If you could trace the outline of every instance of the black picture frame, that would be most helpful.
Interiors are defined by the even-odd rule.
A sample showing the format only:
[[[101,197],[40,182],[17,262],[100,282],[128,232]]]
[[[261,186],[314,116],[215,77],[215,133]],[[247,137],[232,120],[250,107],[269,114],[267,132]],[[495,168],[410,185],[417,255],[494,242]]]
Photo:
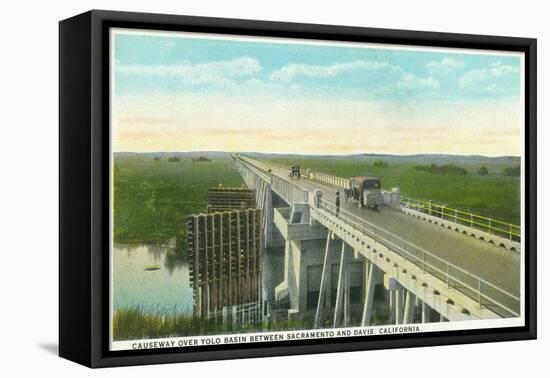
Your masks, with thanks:
[[[536,338],[536,122],[536,39],[338,26],[198,17],[93,10],[60,22],[59,27],[59,204],[59,356],[90,367],[148,364],[334,352],[532,339]],[[171,349],[113,352],[108,350],[109,246],[108,230],[110,217],[109,210],[109,43],[108,32],[111,27],[137,28],[141,29],[327,40],[491,50],[519,51],[525,53],[525,214],[525,252],[525,327],[437,332],[429,333],[317,340],[309,340],[271,344],[230,345],[206,347],[191,350]]]

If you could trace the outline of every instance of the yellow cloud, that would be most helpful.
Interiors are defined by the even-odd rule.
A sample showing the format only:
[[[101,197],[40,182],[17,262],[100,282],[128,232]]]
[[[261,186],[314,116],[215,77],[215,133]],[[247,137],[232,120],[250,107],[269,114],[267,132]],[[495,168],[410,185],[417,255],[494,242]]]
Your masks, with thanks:
[[[521,155],[521,114],[520,101],[508,101],[470,104],[424,105],[401,107],[396,105],[359,101],[334,102],[327,99],[253,98],[237,98],[180,95],[176,96],[155,96],[124,98],[115,100],[112,119],[114,151],[172,151],[205,150],[279,152],[316,153],[395,153],[399,154],[428,153],[476,154],[493,155]]]

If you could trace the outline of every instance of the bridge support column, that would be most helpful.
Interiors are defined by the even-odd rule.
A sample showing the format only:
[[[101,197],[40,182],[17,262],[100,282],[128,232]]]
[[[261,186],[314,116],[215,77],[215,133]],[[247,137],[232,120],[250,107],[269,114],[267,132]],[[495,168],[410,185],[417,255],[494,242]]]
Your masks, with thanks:
[[[414,311],[416,303],[416,295],[409,291],[406,291],[406,297],[403,323],[405,324],[409,324],[414,322]]]
[[[395,323],[395,309],[396,293],[394,289],[391,289],[388,296],[389,304],[390,323],[393,324]]]
[[[337,292],[336,303],[334,312],[333,327],[336,328],[343,313],[344,317],[344,328],[349,322],[350,303],[349,296],[350,283],[349,276],[349,246],[343,241],[342,246],[339,270]]]
[[[403,304],[403,298],[399,299],[399,293],[398,293],[400,286],[396,279],[392,277],[386,273],[384,276],[384,286],[387,290],[386,295],[386,299],[389,306],[389,320],[390,324],[401,324],[397,322],[399,318],[398,315],[400,311],[399,308],[402,310]]]
[[[396,311],[395,309],[396,297],[396,293],[395,288],[390,286],[387,290],[387,301],[389,305],[389,320],[391,324],[395,324],[395,315]]]
[[[266,185],[265,189],[264,198],[263,209],[264,243],[265,247],[273,245],[273,203],[272,192],[271,187]]]
[[[274,212],[275,216],[274,223],[286,241],[285,258],[284,281],[275,288],[275,300],[281,308],[288,308],[288,319],[301,319],[307,316],[316,316],[316,326],[321,327],[323,323],[323,307],[328,307],[331,303],[329,298],[330,276],[331,265],[337,263],[340,257],[337,253],[336,249],[341,247],[339,239],[335,240],[326,228],[318,224],[310,225],[309,208],[307,204],[294,204],[293,208],[276,208]],[[319,295],[321,298],[321,304],[319,307]],[[330,240],[327,243],[327,233]]]
[[[327,299],[327,297],[330,275],[330,262],[331,242],[332,236],[330,231],[328,231],[327,236],[325,251],[322,270],[320,287],[317,307],[314,320],[314,327],[315,329],[319,328],[322,322],[323,312],[325,307],[327,307],[325,301],[330,301],[330,298]]]
[[[405,289],[400,285],[396,282],[395,295],[395,324],[403,324],[404,316],[404,311],[405,293]]]
[[[296,294],[297,289],[296,284],[296,280],[294,272],[295,267],[294,266],[293,245],[292,247],[293,242],[290,240],[286,240],[285,243],[284,271],[284,281],[279,285],[275,289],[275,301],[279,302],[287,297],[291,304],[293,304],[293,298]]]
[[[350,286],[351,278],[351,274],[349,264],[349,256],[345,258],[347,259],[344,274],[345,274],[344,279],[344,296],[343,300],[344,300],[343,306],[344,314],[344,327],[346,327],[350,324],[351,316],[351,301],[350,292],[351,284]]]
[[[430,321],[430,317],[431,309],[429,305],[428,305],[424,302],[422,302],[421,317],[422,315],[422,323],[429,323]]]
[[[375,265],[371,263],[367,260],[365,263],[365,269],[366,283],[365,296],[362,315],[361,326],[370,326],[371,324],[374,300],[374,293],[376,285],[380,282],[381,270]]]

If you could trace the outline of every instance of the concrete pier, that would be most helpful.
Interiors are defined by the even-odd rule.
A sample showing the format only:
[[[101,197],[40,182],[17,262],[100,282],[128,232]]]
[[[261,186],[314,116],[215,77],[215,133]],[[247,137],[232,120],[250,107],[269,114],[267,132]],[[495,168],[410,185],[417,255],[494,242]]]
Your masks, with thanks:
[[[406,295],[406,296],[404,312],[403,324],[408,324],[413,323],[414,319],[414,312],[416,304],[416,297],[412,292],[408,291],[407,290]]]
[[[342,326],[344,327],[349,324],[350,316],[350,292],[349,294],[350,287],[349,264],[349,253],[350,255],[349,247],[344,243],[342,243],[338,279],[335,310],[334,309],[333,328],[339,327],[342,314],[344,318]]]
[[[424,302],[422,302],[421,315],[421,322],[424,323],[428,323],[432,320],[430,320],[431,308]]]
[[[371,324],[374,304],[374,295],[376,286],[380,283],[381,279],[381,272],[379,268],[375,265],[366,260],[365,265],[366,286],[365,290],[365,294],[361,324],[361,326],[370,326]]]

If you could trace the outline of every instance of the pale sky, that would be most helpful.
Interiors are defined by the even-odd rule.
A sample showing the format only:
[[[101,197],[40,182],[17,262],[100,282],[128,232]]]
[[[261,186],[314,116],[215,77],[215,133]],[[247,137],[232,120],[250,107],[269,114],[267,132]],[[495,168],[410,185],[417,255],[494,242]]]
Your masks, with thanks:
[[[112,109],[113,151],[183,151],[198,150],[284,152],[316,154],[381,153],[407,154],[432,153],[500,155],[520,155],[523,112],[521,101],[521,61],[519,55],[464,53],[457,50],[422,51],[407,49],[386,49],[374,44],[368,48],[300,43],[274,43],[268,40],[205,39],[183,34],[155,35],[115,34]]]

